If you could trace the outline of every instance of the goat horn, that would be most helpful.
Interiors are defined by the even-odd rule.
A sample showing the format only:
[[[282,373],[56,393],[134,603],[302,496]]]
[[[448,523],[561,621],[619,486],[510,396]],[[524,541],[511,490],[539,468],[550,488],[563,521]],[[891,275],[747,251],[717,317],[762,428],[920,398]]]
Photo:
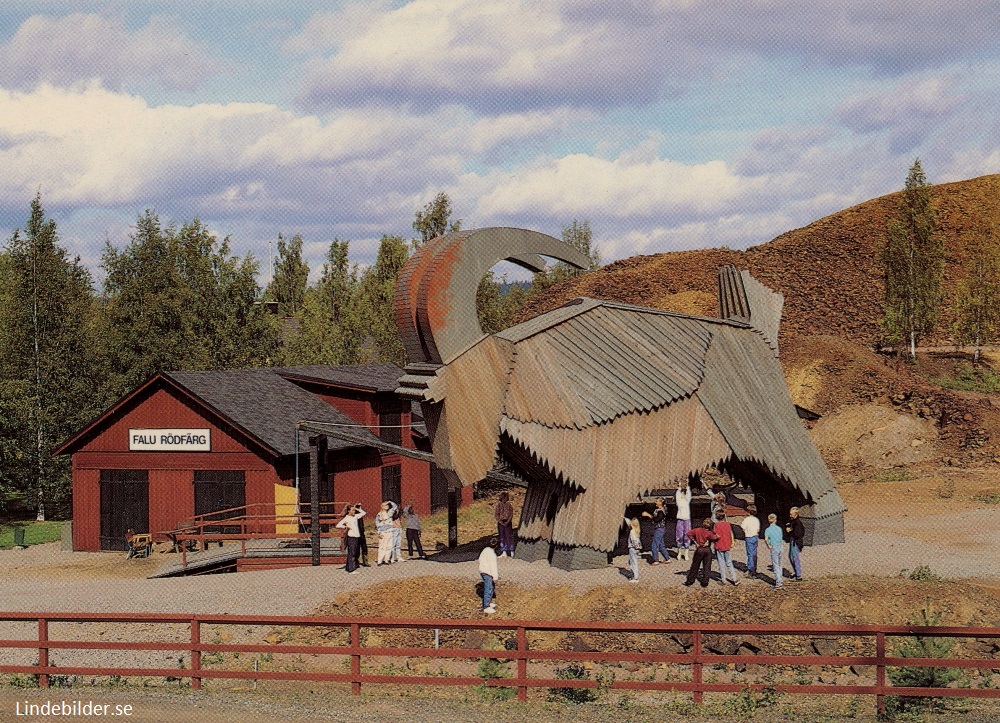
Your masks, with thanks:
[[[396,321],[409,362],[446,364],[484,337],[476,312],[476,294],[481,277],[497,263],[506,260],[533,271],[541,271],[544,267],[542,256],[554,258],[581,269],[589,267],[590,260],[586,255],[556,238],[537,232],[523,229],[496,227],[446,234],[425,244],[410,257],[401,271],[395,294],[395,311]]]

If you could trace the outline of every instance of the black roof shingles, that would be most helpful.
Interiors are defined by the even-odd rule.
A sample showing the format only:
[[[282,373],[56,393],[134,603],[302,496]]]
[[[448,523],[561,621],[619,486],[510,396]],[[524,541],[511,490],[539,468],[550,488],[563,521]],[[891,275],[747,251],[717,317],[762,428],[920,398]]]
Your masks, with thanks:
[[[327,365],[312,365],[275,368],[274,372],[280,376],[308,380],[314,380],[333,384],[370,390],[378,392],[393,392],[398,386],[398,380],[403,373],[400,367],[391,363],[382,364],[346,365],[339,366]]]
[[[247,369],[235,370],[184,372],[179,371],[163,372],[165,376],[189,391],[234,424],[281,456],[295,454],[295,425],[301,421],[313,421],[328,424],[352,425],[350,431],[357,437],[378,440],[367,428],[357,427],[352,419],[318,397],[284,378],[280,369]],[[329,449],[345,449],[362,445],[330,437]],[[331,367],[298,367],[311,370],[331,369]],[[359,378],[363,377],[364,367],[359,367]]]

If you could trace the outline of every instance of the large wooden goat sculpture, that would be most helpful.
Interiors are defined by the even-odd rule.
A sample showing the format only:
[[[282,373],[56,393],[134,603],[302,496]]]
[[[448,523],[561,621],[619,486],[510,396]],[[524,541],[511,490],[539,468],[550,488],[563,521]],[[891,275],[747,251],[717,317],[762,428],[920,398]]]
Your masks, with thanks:
[[[401,273],[395,297],[396,320],[409,359],[398,393],[421,402],[435,458],[454,486],[479,482],[499,460],[528,482],[518,533],[517,558],[543,559],[566,569],[605,565],[617,542],[625,506],[643,495],[713,466],[754,489],[760,514],[799,506],[812,545],[843,540],[843,503],[827,469],[798,418],[777,359],[777,337],[783,297],[730,266],[719,271],[720,318],[697,317],[583,297],[494,335],[484,335],[476,319],[476,290],[485,271],[505,259],[534,270],[543,268],[542,254],[582,268],[590,261],[572,247],[544,234],[510,227],[448,233],[426,244],[410,258]]]

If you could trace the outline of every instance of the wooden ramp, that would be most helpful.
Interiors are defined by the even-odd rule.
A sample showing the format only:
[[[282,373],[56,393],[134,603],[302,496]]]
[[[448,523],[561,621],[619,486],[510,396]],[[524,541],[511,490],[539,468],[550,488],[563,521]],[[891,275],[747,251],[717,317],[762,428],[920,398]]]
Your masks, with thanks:
[[[149,579],[225,572],[270,569],[311,565],[312,557],[309,541],[301,539],[279,539],[247,539],[244,553],[242,545],[231,543],[201,551],[187,553],[186,567],[182,562],[180,555],[174,555],[151,575]],[[321,542],[321,565],[342,565],[346,561],[340,543],[340,538],[323,538]]]

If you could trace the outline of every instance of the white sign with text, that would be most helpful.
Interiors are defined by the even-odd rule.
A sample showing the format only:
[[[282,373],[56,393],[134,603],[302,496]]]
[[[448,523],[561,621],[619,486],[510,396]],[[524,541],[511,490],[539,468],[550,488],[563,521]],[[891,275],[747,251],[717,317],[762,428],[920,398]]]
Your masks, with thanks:
[[[211,451],[210,429],[129,429],[129,451]]]

